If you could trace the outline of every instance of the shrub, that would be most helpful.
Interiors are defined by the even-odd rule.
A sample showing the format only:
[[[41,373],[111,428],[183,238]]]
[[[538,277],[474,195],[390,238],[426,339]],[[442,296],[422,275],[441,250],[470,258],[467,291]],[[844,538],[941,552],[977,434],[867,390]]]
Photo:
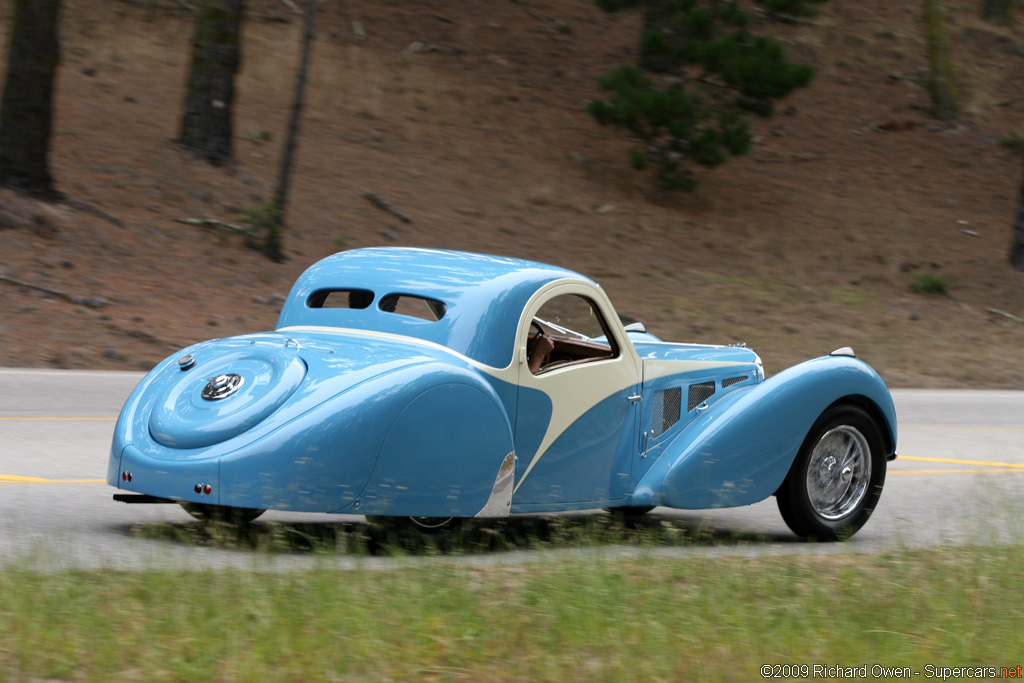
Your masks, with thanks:
[[[264,203],[242,215],[241,221],[250,227],[252,235],[249,241],[249,247],[265,254],[270,259],[276,262],[284,261],[283,244],[283,236],[284,232],[281,213],[277,206],[271,203]]]
[[[910,284],[910,288],[915,292],[923,294],[944,294],[947,292],[948,284],[944,278],[934,273],[925,271],[921,271],[913,274]]]

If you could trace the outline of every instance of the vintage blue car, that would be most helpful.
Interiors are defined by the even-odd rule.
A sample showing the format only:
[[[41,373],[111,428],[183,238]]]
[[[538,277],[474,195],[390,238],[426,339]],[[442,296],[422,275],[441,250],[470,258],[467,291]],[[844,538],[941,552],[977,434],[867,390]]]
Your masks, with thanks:
[[[250,520],[266,509],[410,517],[427,526],[446,519],[603,508],[639,515],[656,506],[695,509],[748,505],[775,495],[785,523],[799,536],[818,539],[844,538],[864,524],[879,501],[888,461],[896,457],[896,420],[892,397],[878,374],[846,348],[766,378],[760,357],[748,348],[662,342],[639,323],[623,325],[601,287],[581,274],[539,263],[489,255],[411,248],[369,248],[338,253],[313,265],[297,280],[284,304],[275,331],[208,341],[187,348],[158,364],[132,392],[116,424],[107,477],[122,502],[178,502],[195,515]]]

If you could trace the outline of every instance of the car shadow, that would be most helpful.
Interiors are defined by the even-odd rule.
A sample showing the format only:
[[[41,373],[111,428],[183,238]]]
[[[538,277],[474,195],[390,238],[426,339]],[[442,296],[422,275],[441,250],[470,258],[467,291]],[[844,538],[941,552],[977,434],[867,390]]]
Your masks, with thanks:
[[[216,522],[157,522],[136,524],[126,528],[125,533],[132,537],[191,545],[286,554],[364,555],[368,556],[489,554],[515,551],[609,546],[627,546],[639,548],[699,547],[800,542],[793,535],[753,533],[710,525],[704,520],[664,516],[656,513],[628,517],[613,513],[527,515],[490,519],[454,519],[438,529],[423,528],[408,518],[371,518],[365,521],[311,522],[260,520],[247,524],[228,524]]]

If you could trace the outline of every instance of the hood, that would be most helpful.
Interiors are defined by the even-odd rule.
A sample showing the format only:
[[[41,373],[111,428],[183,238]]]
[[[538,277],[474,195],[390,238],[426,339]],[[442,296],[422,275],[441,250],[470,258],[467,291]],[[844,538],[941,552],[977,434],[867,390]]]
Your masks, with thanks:
[[[755,352],[744,346],[720,346],[689,344],[676,344],[660,342],[635,342],[634,346],[643,363],[645,382],[661,377],[682,373],[696,373],[711,379],[720,376],[725,377],[732,373],[745,373],[753,368],[755,381],[764,380],[764,371],[761,359]],[[736,375],[735,381],[728,381],[730,386],[740,380],[740,375]]]
[[[743,345],[722,346],[718,345],[690,344],[641,341],[634,341],[634,346],[641,359],[645,361],[671,361],[712,362],[732,364],[757,363],[758,355],[752,350]]]

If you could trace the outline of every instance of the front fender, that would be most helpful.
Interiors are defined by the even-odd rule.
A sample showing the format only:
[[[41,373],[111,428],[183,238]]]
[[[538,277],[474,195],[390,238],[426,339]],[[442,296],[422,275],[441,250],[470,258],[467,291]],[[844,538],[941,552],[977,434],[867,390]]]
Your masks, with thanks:
[[[896,438],[895,408],[889,391],[877,373],[863,361],[844,356],[827,356],[802,363],[786,370],[760,384],[738,389],[707,410],[666,446],[659,460],[647,472],[634,490],[631,506],[659,505],[687,509],[740,506],[755,503],[773,494],[782,483],[813,423],[831,405],[844,399],[859,404],[875,416],[890,454],[895,452]]]

